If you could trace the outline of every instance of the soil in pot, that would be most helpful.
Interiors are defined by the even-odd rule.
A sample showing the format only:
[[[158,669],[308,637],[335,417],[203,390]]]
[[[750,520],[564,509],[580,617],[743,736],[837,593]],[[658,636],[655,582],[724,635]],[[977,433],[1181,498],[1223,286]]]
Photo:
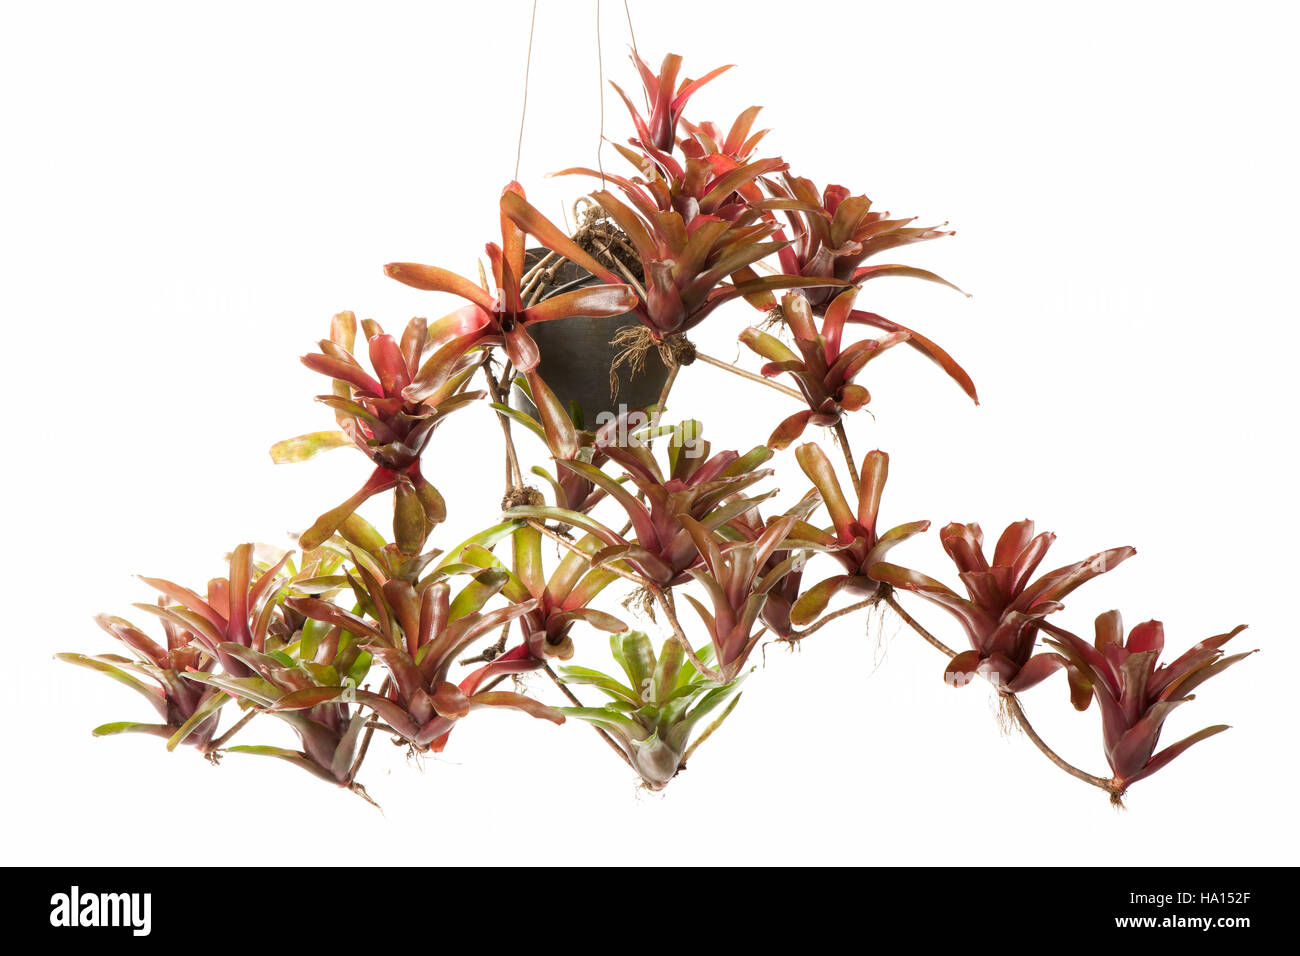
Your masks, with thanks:
[[[596,428],[602,414],[617,413],[622,406],[628,409],[644,408],[658,401],[670,370],[654,346],[645,352],[643,364],[634,373],[627,362],[620,364],[615,373],[618,380],[617,397],[611,395],[610,367],[624,347],[610,342],[622,328],[637,328],[641,324],[630,312],[619,316],[604,318],[577,316],[529,326],[529,333],[537,344],[541,356],[538,372],[565,406],[576,403],[582,411],[584,428]],[[599,279],[575,263],[559,259],[553,269],[554,277],[542,299],[580,288],[601,283]],[[535,416],[536,410],[523,393],[516,388],[512,395],[512,406]],[[546,249],[529,249],[526,256],[526,268],[530,268],[548,253]]]

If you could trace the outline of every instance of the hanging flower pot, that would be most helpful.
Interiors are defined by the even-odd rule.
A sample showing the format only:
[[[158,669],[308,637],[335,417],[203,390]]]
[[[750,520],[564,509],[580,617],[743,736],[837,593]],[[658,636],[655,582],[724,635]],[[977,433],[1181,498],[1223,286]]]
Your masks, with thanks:
[[[538,372],[568,409],[577,404],[586,427],[596,427],[602,415],[617,415],[621,409],[643,409],[658,402],[670,371],[656,347],[647,348],[637,360],[625,355],[628,347],[618,339],[620,331],[624,337],[642,327],[634,312],[610,317],[573,316],[534,326],[531,333],[541,355]],[[587,286],[599,285],[603,281],[572,261],[554,256],[540,281],[546,284],[540,301]],[[522,391],[515,389],[511,403],[520,410],[534,416],[537,410]],[[549,252],[544,248],[528,249],[526,264],[532,270]]]

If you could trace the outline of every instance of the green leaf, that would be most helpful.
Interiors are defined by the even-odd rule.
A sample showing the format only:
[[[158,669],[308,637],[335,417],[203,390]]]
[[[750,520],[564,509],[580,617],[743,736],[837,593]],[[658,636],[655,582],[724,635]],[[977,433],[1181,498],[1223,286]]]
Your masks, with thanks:
[[[577,666],[564,666],[559,669],[565,684],[579,684],[595,686],[617,701],[624,701],[639,707],[642,703],[640,695],[608,675],[593,669]]]
[[[128,733],[138,733],[167,738],[171,732],[171,728],[167,725],[130,722],[114,722],[101,725],[92,730],[92,734],[97,737]]]
[[[850,581],[850,575],[837,575],[823,580],[798,597],[790,612],[791,623],[801,627],[812,623],[824,612],[832,597]]]
[[[197,708],[194,712],[168,740],[166,746],[168,751],[172,751],[187,738],[193,731],[228,702],[233,698],[222,691],[212,695]]]
[[[611,647],[614,651],[616,659],[627,675],[632,687],[639,693],[648,690],[654,675],[656,663],[652,642],[644,632],[630,631],[624,634],[611,636]]]
[[[448,621],[455,621],[479,611],[491,597],[500,592],[510,578],[510,574],[504,570],[491,569],[480,572],[472,578],[450,603]]]
[[[516,530],[513,536],[513,568],[515,576],[523,583],[531,596],[540,596],[544,590],[547,582],[542,553],[542,534],[528,525]]]
[[[716,731],[732,713],[744,694],[738,694],[732,698],[723,711],[696,739],[694,743],[687,749],[683,757],[683,762],[693,754],[695,749]]]
[[[75,653],[60,653],[55,655],[58,660],[101,672],[127,686],[146,697],[160,713],[165,715],[165,702],[163,692],[158,688],[152,687],[129,675],[119,668],[98,659]]]
[[[346,674],[353,686],[359,685],[369,673],[373,659],[372,653],[368,651],[361,651],[357,656]]]
[[[435,575],[439,572],[450,566],[461,563],[461,555],[469,546],[476,545],[490,550],[499,542],[510,535],[521,523],[516,520],[507,520],[481,531],[466,539],[447,551],[439,563],[434,568]]]
[[[617,738],[622,738],[626,740],[643,740],[651,734],[637,722],[615,710],[604,708],[582,707],[562,707],[556,709],[565,715],[579,719],[599,726],[613,734]]]
[[[278,442],[271,447],[270,452],[273,461],[278,464],[305,461],[324,451],[349,445],[351,441],[342,431],[332,430],[305,434]]]
[[[799,362],[798,356],[777,338],[754,327],[750,327],[743,331],[739,337],[740,342],[764,358],[774,362],[788,362],[795,363]]]
[[[308,618],[302,628],[299,642],[298,655],[303,661],[314,660],[321,642],[334,625],[328,622]]]
[[[408,483],[399,483],[395,489],[393,529],[397,546],[404,554],[417,554],[425,542],[427,528],[424,508],[415,490]]]
[[[505,404],[496,402],[490,404],[493,409],[526,428],[540,438],[544,443],[548,440],[542,425],[535,419],[528,415]]]
[[[651,699],[658,703],[664,702],[677,686],[678,679],[685,659],[685,653],[680,643],[674,638],[669,638],[662,645],[653,676]]]
[[[608,527],[584,514],[567,509],[554,507],[539,507],[521,506],[505,511],[506,516],[524,519],[530,518],[544,521],[548,520],[573,526],[594,535],[605,543],[613,545],[625,544],[624,539]]]
[[[703,696],[690,712],[674,726],[667,741],[669,745],[679,749],[684,749],[692,729],[701,719],[725,701],[739,686],[744,680],[744,676],[727,684],[715,687]]]
[[[388,543],[379,531],[361,516],[354,513],[344,520],[337,530],[337,534],[345,541],[373,555],[382,551]]]

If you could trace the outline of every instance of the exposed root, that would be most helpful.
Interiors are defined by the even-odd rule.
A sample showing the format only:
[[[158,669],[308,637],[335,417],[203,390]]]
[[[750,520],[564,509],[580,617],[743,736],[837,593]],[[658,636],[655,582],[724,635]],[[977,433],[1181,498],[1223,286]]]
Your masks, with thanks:
[[[774,332],[779,337],[788,331],[782,306],[778,305],[767,311],[762,321],[758,326],[758,330],[766,332]]]
[[[635,613],[639,613],[657,623],[655,613],[655,600],[651,591],[643,587],[637,587],[620,602],[622,607]]]
[[[587,197],[581,197],[575,204],[575,216],[580,224],[572,238],[581,248],[602,264],[614,271],[630,273],[640,284],[644,285],[644,270],[639,256],[626,235],[613,221],[607,218],[602,208]],[[579,210],[578,206],[585,203],[585,208]]]
[[[1117,811],[1123,811],[1127,809],[1123,799],[1127,791],[1120,789],[1111,789],[1109,795],[1110,805]]]
[[[502,499],[501,505],[502,511],[519,506],[540,507],[545,506],[545,499],[541,492],[534,486],[529,485],[520,487],[514,487],[509,490]]]
[[[784,646],[791,654],[802,649],[802,644],[798,634],[789,634],[775,637],[772,641],[764,642],[761,646],[762,663],[765,669],[766,665],[766,650],[768,646],[774,644]]]
[[[684,334],[674,333],[658,341],[647,326],[638,324],[621,327],[610,340],[610,344],[620,348],[609,365],[610,399],[617,398],[620,385],[619,369],[626,365],[629,377],[635,377],[644,370],[646,357],[652,348],[656,348],[663,363],[670,368],[690,365],[697,359],[696,347]]]
[[[874,675],[887,661],[890,640],[896,635],[897,631],[887,634],[884,627],[886,616],[880,602],[867,607],[863,622],[863,629],[864,637],[872,644],[873,666],[869,677]]]
[[[527,695],[530,693],[531,683],[530,679],[535,674],[531,672],[512,674],[511,677],[512,685],[516,693]]]
[[[354,781],[346,788],[377,809],[383,816],[383,809],[367,792],[364,786],[358,782]]]
[[[620,327],[609,343],[619,348],[611,362],[609,370],[610,399],[617,398],[620,385],[619,368],[627,365],[629,377],[634,377],[644,370],[646,353],[657,344],[648,328],[639,324]]]
[[[1009,702],[1005,694],[995,691],[993,698],[990,702],[1000,734],[1004,737],[1010,737],[1018,725],[1011,711]]]
[[[668,366],[688,366],[696,360],[697,352],[694,344],[682,333],[675,333],[666,337],[659,345],[660,355]]]
[[[666,789],[668,784],[666,783],[656,786],[638,775],[634,787],[634,793],[638,799],[651,797],[664,798]],[[678,768],[677,773],[684,769],[684,765]]]

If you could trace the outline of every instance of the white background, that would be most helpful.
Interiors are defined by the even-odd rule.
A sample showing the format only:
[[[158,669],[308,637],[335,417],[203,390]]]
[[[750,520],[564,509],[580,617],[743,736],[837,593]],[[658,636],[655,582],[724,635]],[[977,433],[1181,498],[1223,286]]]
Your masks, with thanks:
[[[898,279],[871,283],[859,302],[936,337],[972,371],[984,404],[974,408],[935,367],[904,348],[869,369],[874,414],[852,421],[858,455],[878,445],[894,456],[883,520],[981,521],[989,537],[1026,515],[1060,535],[1046,568],[1127,543],[1140,555],[1074,595],[1057,620],[1086,636],[1096,612],[1120,606],[1129,624],[1162,618],[1173,651],[1247,621],[1238,649],[1262,648],[1170,718],[1167,742],[1218,721],[1235,726],[1134,788],[1126,814],[1048,764],[1024,738],[999,736],[986,687],[944,687],[941,657],[892,620],[827,627],[795,655],[771,647],[732,718],[663,795],[648,795],[583,724],[556,727],[512,714],[476,714],[421,771],[379,740],[362,777],[385,813],[281,763],[233,754],[217,770],[152,738],[91,739],[96,723],[153,717],[125,688],[50,659],[57,650],[116,651],[90,617],[153,598],[134,572],[201,585],[240,540],[277,542],[353,491],[368,469],[350,450],[297,466],[271,466],[272,441],[332,424],[312,398],[326,385],[297,362],[345,307],[397,329],[411,315],[441,316],[454,303],[386,280],[380,264],[406,258],[468,273],[496,226],[496,196],[513,171],[530,4],[469,4],[8,4],[0,24],[2,255],[9,430],[5,466],[4,861],[52,863],[244,863],[243,834],[260,862],[953,863],[1145,864],[1296,863],[1294,710],[1296,219],[1295,12],[1283,3],[631,3],[641,53],[681,52],[692,76],[725,61],[739,65],[696,97],[690,115],[728,121],[750,103],[765,103],[766,144],[805,176],[868,192],[882,209],[955,225],[957,236],[885,257],[935,269],[975,295]],[[544,179],[549,170],[594,163],[599,127],[594,3],[540,3],[520,177],[536,204],[555,219],[587,181]],[[440,431],[427,467],[455,512],[433,541],[445,547],[495,519],[500,470],[497,427],[485,409],[471,409]],[[716,447],[752,447],[791,409],[782,397],[698,365],[680,377],[671,412],[701,418]],[[1059,676],[1024,698],[1039,729],[1068,759],[1102,773],[1098,714],[1072,712]],[[622,5],[604,2],[605,74],[633,89]],[[702,349],[731,359],[751,309],[722,310],[696,337]],[[956,584],[933,531],[897,558]],[[575,663],[610,665],[603,635],[584,632]],[[962,638],[938,608],[910,601],[915,613],[954,644]],[[605,98],[607,134],[629,135],[621,102]],[[788,497],[807,486],[788,455],[777,473]],[[282,740],[272,721],[246,742]]]

